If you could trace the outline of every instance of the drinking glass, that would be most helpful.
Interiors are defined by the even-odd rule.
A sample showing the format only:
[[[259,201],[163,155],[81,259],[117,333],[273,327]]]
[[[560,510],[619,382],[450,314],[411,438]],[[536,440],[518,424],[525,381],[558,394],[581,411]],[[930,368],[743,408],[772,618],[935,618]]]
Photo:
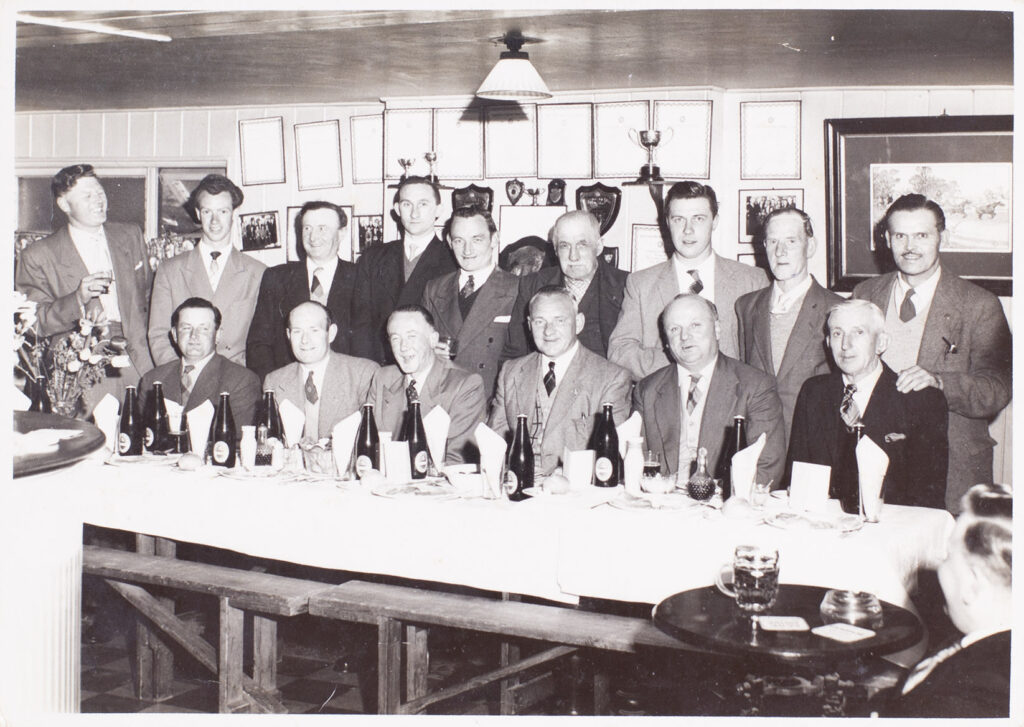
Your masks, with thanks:
[[[770,493],[770,483],[754,483],[752,491],[752,505],[755,510],[763,510],[764,508]]]
[[[646,450],[644,453],[644,458],[643,477],[654,477],[660,474],[662,469],[661,456],[659,452],[652,450]]]
[[[454,360],[458,353],[458,341],[456,337],[444,336],[439,338],[439,343],[443,345],[447,345],[450,359]]]
[[[737,606],[748,616],[766,612],[773,606],[777,596],[779,568],[778,563],[778,550],[754,545],[741,545],[736,547],[732,564],[733,580],[731,585],[724,583],[720,572],[717,582],[719,589],[728,596],[736,599]],[[727,570],[727,565],[722,570]]]

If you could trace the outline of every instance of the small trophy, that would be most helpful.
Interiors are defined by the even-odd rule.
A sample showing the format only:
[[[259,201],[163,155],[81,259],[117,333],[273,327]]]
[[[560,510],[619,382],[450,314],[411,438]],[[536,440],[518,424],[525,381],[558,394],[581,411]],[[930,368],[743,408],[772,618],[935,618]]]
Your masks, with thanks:
[[[658,130],[642,130],[630,129],[628,133],[631,140],[639,146],[647,150],[648,154],[648,163],[641,167],[639,178],[632,184],[642,184],[664,182],[664,178],[661,176],[660,169],[655,163],[655,149],[662,140],[662,132]],[[673,137],[673,130],[669,127],[666,143]]]
[[[424,154],[424,159],[429,163],[429,177],[432,182],[436,183],[438,180],[435,167],[438,156],[435,151],[429,151]]]
[[[402,181],[408,177],[410,168],[414,165],[414,159],[408,158],[399,158],[398,161],[399,165],[402,167],[403,171],[401,177]]]
[[[531,206],[537,206],[538,197],[542,191],[538,188],[529,188],[525,191],[530,195],[531,199]]]

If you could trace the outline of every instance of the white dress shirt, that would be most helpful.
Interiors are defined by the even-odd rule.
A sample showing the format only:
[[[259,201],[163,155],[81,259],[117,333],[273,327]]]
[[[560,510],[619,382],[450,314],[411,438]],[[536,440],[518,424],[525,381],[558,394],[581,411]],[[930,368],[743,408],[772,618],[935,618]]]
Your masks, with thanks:
[[[684,482],[689,475],[689,468],[686,461],[691,461],[695,458],[699,443],[701,423],[711,379],[717,362],[717,354],[712,360],[697,372],[700,377],[697,383],[698,400],[692,412],[688,414],[686,409],[692,375],[690,371],[681,365],[677,364],[679,388],[681,420],[683,425],[681,433],[681,443],[685,443],[686,460],[680,456],[679,469],[680,474],[685,472]],[[681,445],[680,450],[685,451]]]
[[[856,389],[853,395],[853,400],[859,411],[862,419],[865,411],[869,403],[873,391],[882,372],[882,364],[880,359],[873,370],[864,376],[858,381],[854,382],[845,374],[842,375],[844,384],[855,383]]]
[[[403,248],[406,260],[411,261],[419,257],[434,238],[435,233],[432,229],[425,234],[418,236],[413,236],[406,232],[403,241]]]
[[[490,266],[471,272],[460,269],[458,283],[458,289],[461,291],[471,275],[474,281],[474,291],[480,290],[490,276],[496,266],[492,263]]]
[[[312,290],[313,278],[315,273],[323,289],[323,295],[325,302],[334,280],[333,279],[338,266],[338,258],[334,255],[328,262],[316,262],[307,256],[306,261],[307,283],[307,290]]]
[[[199,242],[198,247],[200,251],[202,260],[208,276],[211,287],[215,292],[223,273],[229,256],[234,248],[229,243],[221,248],[215,248],[204,239]],[[217,270],[214,274],[212,268],[213,259],[210,252],[219,252],[221,253],[217,259]]]
[[[572,361],[579,349],[579,343],[577,339],[565,352],[554,358],[541,354],[541,364],[539,374],[541,383],[543,386],[543,378],[549,372],[551,362],[555,363],[554,373],[556,385],[550,396],[554,397]]]
[[[676,274],[679,293],[690,293],[690,287],[694,281],[693,277],[689,274],[688,270],[696,270],[703,288],[699,294],[702,298],[714,303],[715,279],[715,258],[714,253],[709,251],[707,258],[703,261],[697,264],[674,253],[672,258]]]
[[[810,288],[812,283],[812,276],[808,274],[805,278],[792,289],[788,291],[783,291],[780,286],[778,281],[773,282],[772,286],[771,305],[771,313],[776,314],[786,313],[801,302]]]
[[[108,243],[102,226],[95,234],[68,224],[68,231],[73,243],[89,274],[107,271],[114,274]],[[104,315],[108,321],[121,321],[117,298],[116,277],[111,283],[106,293],[97,296],[103,308]]]
[[[902,272],[897,272],[896,283],[892,289],[892,298],[890,305],[894,311],[899,311],[908,290],[913,287],[914,293],[911,299],[915,309],[915,316],[927,315],[933,297],[941,274],[941,267],[937,267],[931,276],[926,280],[912,287],[906,280]]]

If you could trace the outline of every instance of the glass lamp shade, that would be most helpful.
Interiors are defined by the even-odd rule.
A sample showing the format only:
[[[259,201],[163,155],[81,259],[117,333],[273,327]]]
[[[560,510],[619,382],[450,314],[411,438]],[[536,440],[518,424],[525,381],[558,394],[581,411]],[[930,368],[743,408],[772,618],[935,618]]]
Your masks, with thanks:
[[[496,100],[519,101],[526,99],[544,99],[553,97],[537,71],[530,62],[526,53],[511,54],[513,53],[501,53],[501,57],[476,92],[477,97]]]

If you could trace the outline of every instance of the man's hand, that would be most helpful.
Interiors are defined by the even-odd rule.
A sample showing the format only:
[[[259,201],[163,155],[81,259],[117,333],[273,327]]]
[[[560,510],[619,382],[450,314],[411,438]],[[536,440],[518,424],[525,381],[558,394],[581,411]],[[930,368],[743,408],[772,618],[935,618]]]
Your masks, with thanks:
[[[922,390],[928,387],[934,387],[942,390],[941,382],[938,377],[917,365],[915,365],[900,372],[897,381],[897,388],[900,393],[905,393]]]
[[[111,271],[101,271],[101,272],[90,274],[82,278],[76,292],[77,298],[83,307],[93,298],[108,292],[113,277]]]

